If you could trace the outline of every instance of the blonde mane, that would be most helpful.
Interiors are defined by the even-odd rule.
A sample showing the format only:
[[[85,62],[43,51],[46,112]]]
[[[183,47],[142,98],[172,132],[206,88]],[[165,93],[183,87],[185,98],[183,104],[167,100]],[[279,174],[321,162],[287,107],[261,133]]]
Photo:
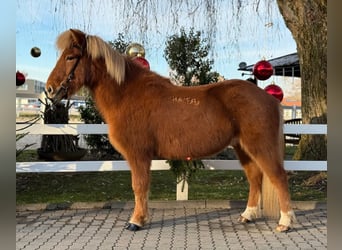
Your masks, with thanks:
[[[105,62],[107,72],[119,85],[123,82],[125,78],[125,66],[126,62],[125,57],[115,50],[107,43],[99,37],[91,35],[85,35],[87,47],[86,48],[87,54],[94,59],[103,58]],[[59,36],[56,42],[57,49],[61,50],[72,47],[74,44],[71,31],[65,31]]]
[[[96,36],[87,36],[87,52],[93,59],[100,58],[104,58],[107,71],[111,77],[115,79],[119,85],[124,81],[125,75],[125,58],[118,52],[112,48],[109,44],[105,42],[100,38]]]

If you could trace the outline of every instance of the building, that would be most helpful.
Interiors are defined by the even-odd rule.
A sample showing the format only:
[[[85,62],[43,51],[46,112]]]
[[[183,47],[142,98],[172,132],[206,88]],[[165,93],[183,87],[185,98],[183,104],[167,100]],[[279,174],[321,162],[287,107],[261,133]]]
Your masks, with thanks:
[[[17,110],[30,109],[40,108],[40,103],[38,99],[44,94],[45,84],[46,83],[36,80],[30,79],[26,79],[25,83],[22,85],[17,87],[16,92],[16,108]]]
[[[21,112],[25,112],[34,113],[38,114],[40,112],[41,104],[39,100],[40,98],[44,103],[46,98],[44,92],[46,83],[36,80],[31,79],[27,79],[23,85],[17,87],[16,92],[16,112],[18,117]],[[84,96],[76,95],[71,98],[71,102],[75,105],[72,108],[77,109],[81,106],[85,106]]]
[[[287,77],[292,77],[301,78],[299,60],[297,53],[293,53],[287,55],[267,60],[273,67],[273,75]],[[284,118],[286,120],[298,118],[302,118],[301,109],[301,101],[296,99],[288,98],[284,98],[282,102]],[[254,64],[248,65],[245,63],[240,63],[238,70],[241,71],[253,72]],[[257,85],[257,80],[254,79],[256,83]]]

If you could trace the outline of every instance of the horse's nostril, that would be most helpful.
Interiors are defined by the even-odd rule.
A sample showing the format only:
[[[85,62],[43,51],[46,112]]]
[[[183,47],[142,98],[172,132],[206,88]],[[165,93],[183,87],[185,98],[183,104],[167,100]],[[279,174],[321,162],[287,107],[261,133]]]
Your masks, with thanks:
[[[53,93],[53,89],[50,85],[49,87],[47,87],[46,91],[47,89],[47,93],[52,94]]]

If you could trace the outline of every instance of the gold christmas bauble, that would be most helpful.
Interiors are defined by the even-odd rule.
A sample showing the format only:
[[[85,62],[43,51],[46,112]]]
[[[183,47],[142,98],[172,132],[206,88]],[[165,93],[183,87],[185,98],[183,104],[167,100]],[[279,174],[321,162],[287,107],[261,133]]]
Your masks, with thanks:
[[[40,48],[37,47],[33,47],[30,52],[33,57],[39,57],[41,55],[41,51]]]
[[[145,55],[145,50],[143,46],[141,44],[137,43],[131,43],[126,49],[125,53],[129,56],[132,57],[143,57],[144,59]]]

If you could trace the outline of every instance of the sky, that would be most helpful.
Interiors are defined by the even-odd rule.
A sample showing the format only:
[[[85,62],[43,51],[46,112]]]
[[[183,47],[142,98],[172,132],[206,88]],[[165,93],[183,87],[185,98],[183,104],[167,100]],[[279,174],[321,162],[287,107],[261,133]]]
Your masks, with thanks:
[[[224,0],[216,0],[218,11],[210,10],[204,6],[205,1],[188,0],[184,1],[151,1],[104,0],[100,1],[92,0],[65,1],[55,0],[17,0],[16,27],[16,69],[27,74],[27,78],[46,81],[58,58],[58,53],[55,47],[55,40],[60,33],[70,28],[78,28],[89,34],[98,35],[106,41],[112,41],[117,38],[119,33],[123,33],[129,41],[142,43],[146,50],[146,58],[149,62],[151,70],[167,77],[169,73],[169,68],[163,55],[166,38],[179,32],[181,26],[187,30],[193,26],[195,30],[203,31],[203,36],[207,35],[206,31],[211,28],[216,29],[216,34],[210,37],[214,41],[211,55],[214,60],[213,70],[218,72],[227,79],[237,78],[245,79],[250,76],[242,76],[242,72],[237,70],[239,63],[243,61],[248,65],[253,64],[262,59],[269,59],[296,52],[296,45],[290,32],[286,27],[274,0],[261,0],[256,13],[255,10],[256,6],[250,3],[255,1],[240,1],[242,4],[238,10],[232,3],[239,1]],[[274,82],[283,87],[293,80],[273,76],[269,80],[258,83],[262,87]],[[30,55],[31,48],[35,46],[41,48],[41,57],[35,58]],[[209,21],[206,14],[209,10],[213,14],[208,17],[214,18],[215,26],[207,28]]]

